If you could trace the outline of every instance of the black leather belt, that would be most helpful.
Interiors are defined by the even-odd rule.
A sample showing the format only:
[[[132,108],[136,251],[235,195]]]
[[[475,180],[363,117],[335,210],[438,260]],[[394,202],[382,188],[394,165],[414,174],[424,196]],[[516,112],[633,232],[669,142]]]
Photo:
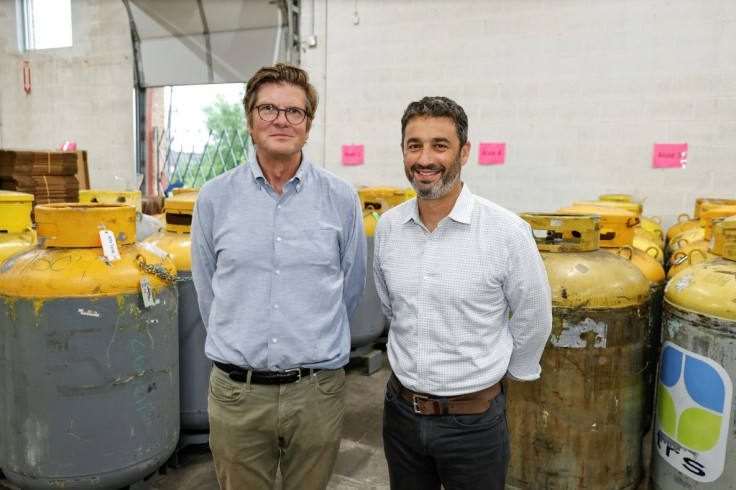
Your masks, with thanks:
[[[298,382],[303,378],[310,377],[310,368],[294,368],[282,371],[252,371],[251,380],[251,384],[278,385]],[[239,382],[247,382],[248,370],[234,365],[222,363],[214,361],[214,365],[219,369],[227,374],[233,380]],[[320,369],[312,369],[311,372],[316,372]]]

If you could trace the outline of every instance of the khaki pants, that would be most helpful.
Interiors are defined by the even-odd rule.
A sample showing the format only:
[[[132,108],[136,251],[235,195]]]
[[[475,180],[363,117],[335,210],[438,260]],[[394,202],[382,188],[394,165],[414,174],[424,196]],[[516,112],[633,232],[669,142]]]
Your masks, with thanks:
[[[208,408],[210,427],[210,446],[220,487],[225,490],[274,489],[278,464],[280,464],[283,490],[325,489],[331,476],[339,449],[343,422],[345,373],[343,369],[318,371],[296,383],[277,385],[263,385],[237,382],[230,379],[226,373],[213,366],[210,377],[210,392],[208,398]]]

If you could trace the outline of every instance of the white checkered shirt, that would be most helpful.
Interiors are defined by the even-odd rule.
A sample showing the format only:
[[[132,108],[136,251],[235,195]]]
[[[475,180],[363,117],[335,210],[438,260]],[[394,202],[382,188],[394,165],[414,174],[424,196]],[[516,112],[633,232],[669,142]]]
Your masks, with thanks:
[[[392,369],[403,385],[413,391],[440,396],[453,396],[475,392],[492,385],[505,376],[522,381],[538,379],[541,371],[539,361],[551,330],[552,318],[551,295],[545,267],[533,239],[530,226],[517,215],[483,198],[476,196],[464,185],[451,213],[430,233],[419,218],[416,198],[385,212],[377,224],[375,236],[374,272],[384,312],[389,319],[388,356]]]

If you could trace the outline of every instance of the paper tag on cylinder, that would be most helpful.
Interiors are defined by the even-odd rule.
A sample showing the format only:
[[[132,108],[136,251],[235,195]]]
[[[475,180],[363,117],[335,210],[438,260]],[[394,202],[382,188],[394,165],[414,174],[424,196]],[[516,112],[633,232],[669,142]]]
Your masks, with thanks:
[[[109,230],[100,230],[99,233],[104,256],[110,261],[119,260],[121,259],[113,232]]]
[[[142,298],[145,307],[150,307],[156,304],[154,300],[150,282],[149,278],[142,278],[140,281]]]

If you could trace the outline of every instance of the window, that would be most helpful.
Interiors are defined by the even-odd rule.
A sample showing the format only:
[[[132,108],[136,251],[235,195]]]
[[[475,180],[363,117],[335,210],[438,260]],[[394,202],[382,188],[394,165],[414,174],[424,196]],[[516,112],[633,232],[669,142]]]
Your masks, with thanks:
[[[23,0],[23,10],[25,41],[25,50],[37,50],[72,46],[71,0]]]

